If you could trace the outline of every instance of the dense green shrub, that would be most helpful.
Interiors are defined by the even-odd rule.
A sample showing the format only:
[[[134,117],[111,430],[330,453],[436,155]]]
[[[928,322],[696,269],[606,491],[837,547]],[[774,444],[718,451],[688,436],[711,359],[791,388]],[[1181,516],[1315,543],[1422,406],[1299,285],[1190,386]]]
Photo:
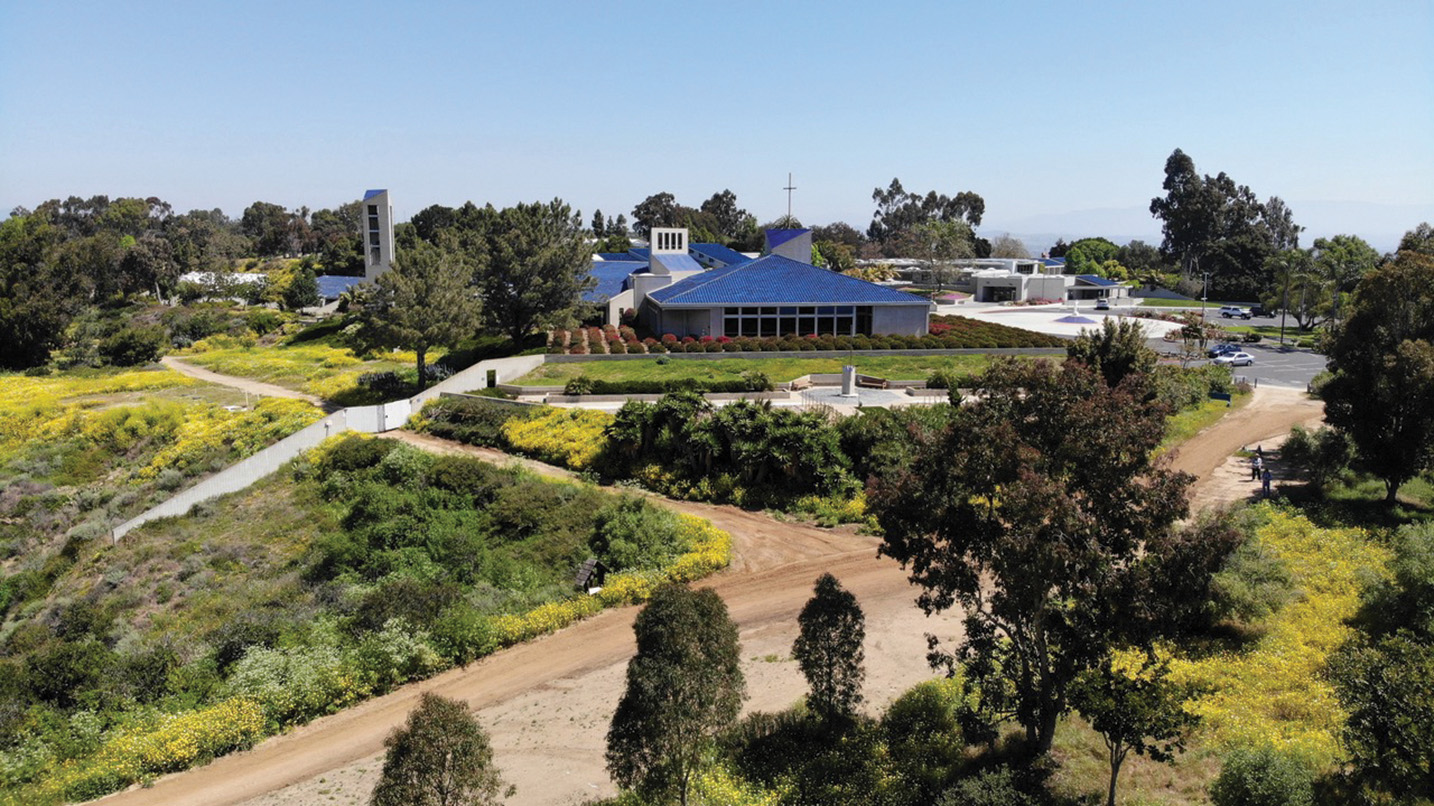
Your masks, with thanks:
[[[388,453],[397,448],[399,443],[390,440],[365,438],[350,436],[337,443],[324,456],[320,469],[325,476],[338,472],[352,472],[366,469],[377,465]]]
[[[593,535],[588,544],[596,556],[612,569],[653,569],[666,566],[679,555],[691,548],[683,542],[677,519],[671,510],[655,506],[645,499],[633,497],[619,499],[600,510],[595,517]]]
[[[1227,619],[1247,624],[1257,623],[1277,611],[1298,595],[1289,570],[1277,555],[1256,536],[1252,534],[1227,559],[1221,570],[1214,575],[1212,604],[1215,620]]]
[[[564,388],[564,395],[577,395],[664,394],[679,391],[687,391],[699,393],[730,393],[771,391],[774,387],[769,377],[760,371],[748,371],[740,379],[724,380],[678,379],[674,380],[634,380],[612,381],[591,378],[581,375],[568,381]]]
[[[156,325],[130,325],[122,328],[100,341],[98,351],[107,363],[117,366],[135,366],[154,362],[165,352],[170,342],[169,335],[163,326]]]
[[[1303,764],[1271,747],[1267,746],[1251,750],[1238,750],[1225,760],[1220,775],[1209,790],[1213,806],[1311,806],[1313,802],[1313,774]]]
[[[503,425],[512,419],[529,419],[542,413],[542,406],[523,407],[474,398],[441,397],[427,403],[422,411],[419,430],[443,438],[479,446],[505,448],[507,444],[503,436]]]

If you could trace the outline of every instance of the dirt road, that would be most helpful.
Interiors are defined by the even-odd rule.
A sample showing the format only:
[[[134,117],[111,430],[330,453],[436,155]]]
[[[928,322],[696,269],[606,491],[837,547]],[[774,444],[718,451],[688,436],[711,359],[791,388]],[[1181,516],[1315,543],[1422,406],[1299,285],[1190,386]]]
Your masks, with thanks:
[[[1271,450],[1279,445],[1295,425],[1313,426],[1323,421],[1323,402],[1311,399],[1301,390],[1272,387],[1262,387],[1255,390],[1249,403],[1199,433],[1175,451],[1172,457],[1172,468],[1193,474],[1197,480],[1191,491],[1191,512],[1197,512],[1209,506],[1245,498],[1250,494],[1239,462],[1230,462],[1231,455],[1248,446],[1252,450],[1259,445]]]
[[[225,386],[262,397],[273,397],[302,399],[328,411],[334,410],[321,399],[315,396],[276,385],[250,379],[218,373],[171,356],[165,356],[160,359],[161,364],[177,372],[200,380]]]
[[[380,771],[383,737],[405,719],[421,692],[430,691],[470,702],[491,734],[498,766],[519,791],[510,804],[573,804],[614,793],[603,767],[604,735],[622,688],[625,665],[634,648],[631,627],[636,607],[606,612],[569,628],[315,722],[199,769],[162,778],[152,788],[119,793],[99,802],[107,804],[165,804],[279,806],[318,803],[365,804]],[[875,558],[875,538],[777,521],[768,516],[727,507],[668,501],[676,509],[704,517],[734,535],[734,567],[703,584],[720,592],[739,626],[749,695],[745,710],[778,710],[804,694],[805,684],[789,653],[796,631],[796,616],[820,573],[830,571],[858,596],[867,618],[867,695],[869,711],[878,712],[905,688],[929,676],[924,634],[959,635],[959,620],[951,615],[927,620],[913,604],[915,593],[895,563]],[[1197,496],[1204,491],[1217,468],[1241,446],[1286,433],[1290,425],[1319,418],[1321,407],[1285,390],[1261,389],[1250,404],[1205,431],[1173,457],[1174,466],[1198,475]],[[567,471],[494,452],[401,432],[393,436],[434,449],[515,462],[551,476],[568,476]]]

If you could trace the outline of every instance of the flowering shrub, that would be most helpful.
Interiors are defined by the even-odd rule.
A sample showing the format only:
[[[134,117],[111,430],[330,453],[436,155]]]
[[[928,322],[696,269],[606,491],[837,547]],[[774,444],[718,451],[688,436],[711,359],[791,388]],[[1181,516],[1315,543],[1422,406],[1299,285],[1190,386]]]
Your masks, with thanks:
[[[0,374],[0,457],[34,439],[51,439],[77,431],[85,423],[84,412],[96,403],[85,398],[131,392],[149,391],[199,384],[195,380],[169,370],[127,372],[86,377],[31,377],[15,374]]]
[[[304,401],[279,398],[263,398],[251,411],[229,412],[216,406],[192,407],[183,423],[173,432],[174,442],[157,453],[148,465],[137,473],[140,478],[153,478],[166,469],[189,470],[199,461],[230,450],[239,458],[250,455],[320,419],[324,412]]]
[[[503,438],[516,450],[557,465],[580,471],[588,468],[601,451],[605,441],[604,430],[613,420],[612,415],[601,411],[553,408],[544,414],[530,419],[510,419],[502,427]]]
[[[1301,516],[1265,506],[1265,523],[1256,531],[1263,545],[1277,553],[1305,597],[1280,609],[1266,624],[1267,632],[1250,651],[1193,660],[1176,658],[1171,665],[1173,680],[1207,685],[1211,692],[1186,705],[1197,714],[1217,743],[1227,748],[1272,745],[1298,757],[1315,769],[1328,769],[1342,757],[1337,738],[1345,718],[1331,685],[1321,674],[1328,655],[1352,633],[1346,622],[1357,612],[1362,581],[1384,575],[1389,553],[1359,528],[1320,529]]]
[[[211,758],[233,750],[250,747],[264,735],[264,713],[258,703],[246,697],[234,697],[201,710],[161,717],[155,725],[142,725],[115,731],[92,758],[80,760],[70,760],[61,764],[39,789],[39,794],[47,800],[88,800],[124,787],[153,775],[184,769],[201,760]]]

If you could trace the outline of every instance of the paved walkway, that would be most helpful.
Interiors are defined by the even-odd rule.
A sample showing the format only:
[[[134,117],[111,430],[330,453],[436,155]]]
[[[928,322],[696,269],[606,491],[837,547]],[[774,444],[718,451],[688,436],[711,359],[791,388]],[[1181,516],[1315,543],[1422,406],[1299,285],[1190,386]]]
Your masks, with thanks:
[[[204,381],[232,388],[261,397],[274,397],[306,400],[330,413],[339,407],[327,403],[318,397],[284,387],[250,379],[218,373],[171,356],[164,356],[159,360],[164,366],[182,374]]]

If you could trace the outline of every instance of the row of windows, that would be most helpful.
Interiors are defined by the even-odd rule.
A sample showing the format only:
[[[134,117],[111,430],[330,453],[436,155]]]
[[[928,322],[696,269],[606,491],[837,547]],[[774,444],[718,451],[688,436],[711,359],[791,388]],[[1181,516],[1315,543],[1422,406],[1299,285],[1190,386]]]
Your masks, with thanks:
[[[776,307],[729,307],[724,309],[724,334],[729,337],[763,337],[818,334],[847,335],[872,335],[872,308],[868,306],[780,306]]]

